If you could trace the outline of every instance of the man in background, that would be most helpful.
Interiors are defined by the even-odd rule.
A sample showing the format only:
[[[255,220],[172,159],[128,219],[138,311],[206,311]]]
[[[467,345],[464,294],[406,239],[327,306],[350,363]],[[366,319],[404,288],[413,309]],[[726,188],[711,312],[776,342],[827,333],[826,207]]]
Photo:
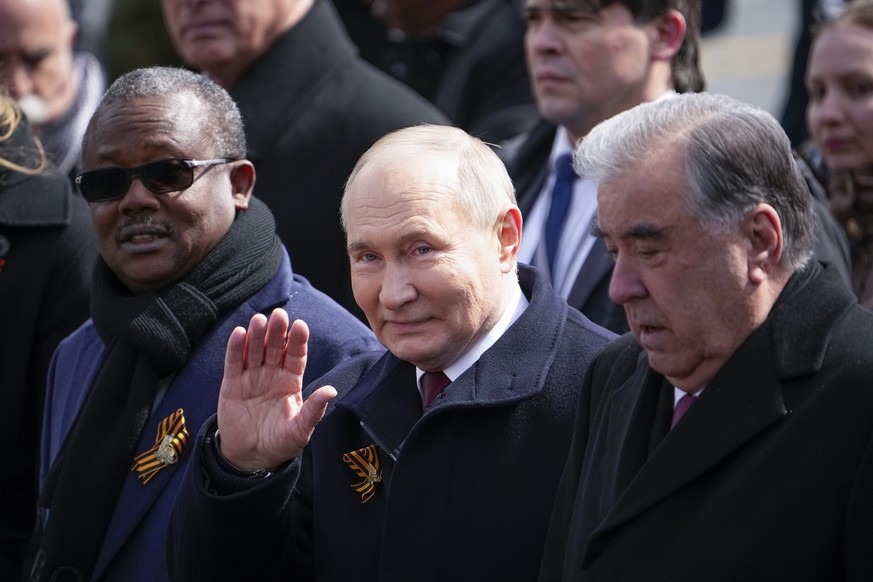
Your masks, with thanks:
[[[67,0],[0,0],[0,87],[15,99],[33,125],[34,131],[54,164],[63,172],[73,177],[77,172],[81,149],[81,140],[88,122],[105,88],[105,78],[99,62],[91,53],[73,51],[78,26],[71,18]]]
[[[574,147],[596,124],[628,108],[672,94],[704,90],[704,78],[699,66],[699,4],[697,0],[524,0],[524,10],[527,20],[526,49],[527,66],[542,120],[527,133],[513,140],[501,155],[506,159],[526,222],[526,234],[518,258],[545,270],[557,292],[596,323],[620,333],[628,329],[622,308],[607,297],[612,265],[600,241],[589,232],[596,210],[596,183],[588,177],[575,175],[569,162]]]

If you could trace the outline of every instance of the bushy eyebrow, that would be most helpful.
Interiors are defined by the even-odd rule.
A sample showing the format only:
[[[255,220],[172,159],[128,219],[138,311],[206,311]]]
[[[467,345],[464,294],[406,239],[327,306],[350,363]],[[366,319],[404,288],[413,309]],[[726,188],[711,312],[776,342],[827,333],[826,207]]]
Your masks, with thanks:
[[[642,223],[633,226],[618,237],[626,240],[627,239],[651,240],[649,241],[662,240],[668,234],[670,227],[657,226],[649,223]],[[609,234],[604,232],[596,222],[591,225],[591,231],[592,235],[601,238]]]

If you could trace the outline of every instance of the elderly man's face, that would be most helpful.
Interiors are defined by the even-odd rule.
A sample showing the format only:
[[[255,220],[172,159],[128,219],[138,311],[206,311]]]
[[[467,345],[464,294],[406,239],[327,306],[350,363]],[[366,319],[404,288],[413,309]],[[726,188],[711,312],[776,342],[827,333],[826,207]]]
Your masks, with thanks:
[[[134,177],[123,197],[110,201],[89,203],[101,254],[106,263],[126,286],[137,294],[158,289],[181,278],[194,268],[226,233],[234,219],[236,211],[247,208],[253,177],[249,163],[245,161],[195,168],[193,185],[182,191],[158,194],[147,189],[140,178]],[[201,104],[187,93],[173,96],[142,98],[109,106],[98,115],[96,129],[84,147],[83,159],[85,171],[115,166],[132,167],[167,158],[200,159],[221,158],[224,154],[209,143],[207,128],[211,123],[203,117]]]
[[[288,24],[290,0],[160,0],[167,29],[177,51],[185,62],[194,68],[205,71],[220,79],[224,77],[236,77],[254,60],[263,55]]]
[[[21,102],[34,124],[38,126],[57,119],[69,109],[75,97],[75,88],[72,76],[72,47],[75,39],[76,27],[60,4],[67,0],[0,0],[0,85],[15,99]]]
[[[421,153],[401,159],[376,159],[365,165],[349,188],[347,214],[348,242],[354,295],[380,342],[398,357],[428,371],[444,369],[500,319],[504,302],[504,276],[514,265],[514,254],[509,258],[501,241],[503,230],[495,227],[483,229],[474,225],[456,203],[457,176],[456,161],[443,157]]]
[[[595,13],[585,3],[572,0],[525,0],[525,11],[528,23],[525,41],[527,65],[539,110],[547,120],[567,127],[577,138],[582,137],[599,122],[658,95],[646,95],[652,63],[650,51],[657,34],[653,24],[637,25],[631,12],[622,4],[612,4]]]
[[[749,279],[749,241],[738,228],[719,233],[700,224],[688,211],[684,202],[685,181],[684,167],[678,154],[668,152],[650,159],[615,179],[601,182],[598,192],[599,225],[607,248],[614,257],[615,265],[609,292],[612,300],[624,306],[634,336],[647,353],[652,368],[668,377],[677,387],[689,390],[700,389],[723,364],[755,326],[750,296],[754,287]]]

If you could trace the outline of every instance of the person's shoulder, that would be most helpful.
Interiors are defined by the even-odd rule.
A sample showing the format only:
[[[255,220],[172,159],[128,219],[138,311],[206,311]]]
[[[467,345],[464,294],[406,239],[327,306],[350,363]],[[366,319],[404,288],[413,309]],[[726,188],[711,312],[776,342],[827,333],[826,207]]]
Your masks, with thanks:
[[[329,296],[312,285],[307,278],[294,272],[291,278],[289,296],[285,308],[291,319],[302,319],[312,326],[317,323],[330,329],[339,328],[343,333],[356,332],[372,335],[368,327],[346,309]]]
[[[501,142],[495,150],[498,156],[504,163],[512,175],[527,171],[531,171],[537,168],[547,160],[552,147],[557,127],[542,118],[537,118],[524,132]]]
[[[592,363],[595,375],[602,377],[617,378],[625,379],[638,369],[645,359],[645,354],[642,348],[630,332],[628,332],[604,344],[595,357]]]
[[[406,85],[357,56],[348,63],[346,83],[352,78],[356,91],[348,96],[355,102],[355,110],[361,118],[375,116],[374,121],[383,120],[393,124],[401,123],[396,129],[414,124],[425,123],[440,125],[452,125],[451,121],[434,105]]]
[[[351,358],[345,360],[307,385],[304,389],[304,396],[308,397],[309,394],[319,387],[327,385],[333,386],[338,391],[338,396],[334,402],[354,388],[365,374],[382,359],[386,357],[387,353],[383,346],[362,352]]]
[[[89,318],[60,342],[55,350],[53,357],[55,367],[63,371],[62,376],[69,379],[81,377],[83,373],[88,373],[102,361],[106,350],[106,346],[100,337],[92,320]]]

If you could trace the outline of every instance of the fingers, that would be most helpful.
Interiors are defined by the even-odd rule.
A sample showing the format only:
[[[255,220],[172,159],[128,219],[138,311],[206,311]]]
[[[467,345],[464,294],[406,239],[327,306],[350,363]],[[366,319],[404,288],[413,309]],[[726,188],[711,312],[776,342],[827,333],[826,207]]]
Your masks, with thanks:
[[[264,362],[269,366],[278,368],[282,365],[286,347],[286,337],[288,330],[289,317],[286,311],[280,308],[276,308],[270,315],[266,330],[266,341],[264,357]]]
[[[252,369],[260,366],[263,361],[264,355],[264,346],[267,320],[265,316],[261,314],[255,314],[251,319],[246,334],[246,346],[244,362],[245,368]]]
[[[246,344],[246,330],[242,327],[237,327],[231,332],[226,349],[225,359],[224,376],[227,378],[234,378],[239,377],[244,368]]]
[[[307,324],[302,320],[299,319],[294,321],[288,334],[285,356],[284,366],[290,373],[302,376],[304,372],[307,360],[308,349],[309,329]]]

